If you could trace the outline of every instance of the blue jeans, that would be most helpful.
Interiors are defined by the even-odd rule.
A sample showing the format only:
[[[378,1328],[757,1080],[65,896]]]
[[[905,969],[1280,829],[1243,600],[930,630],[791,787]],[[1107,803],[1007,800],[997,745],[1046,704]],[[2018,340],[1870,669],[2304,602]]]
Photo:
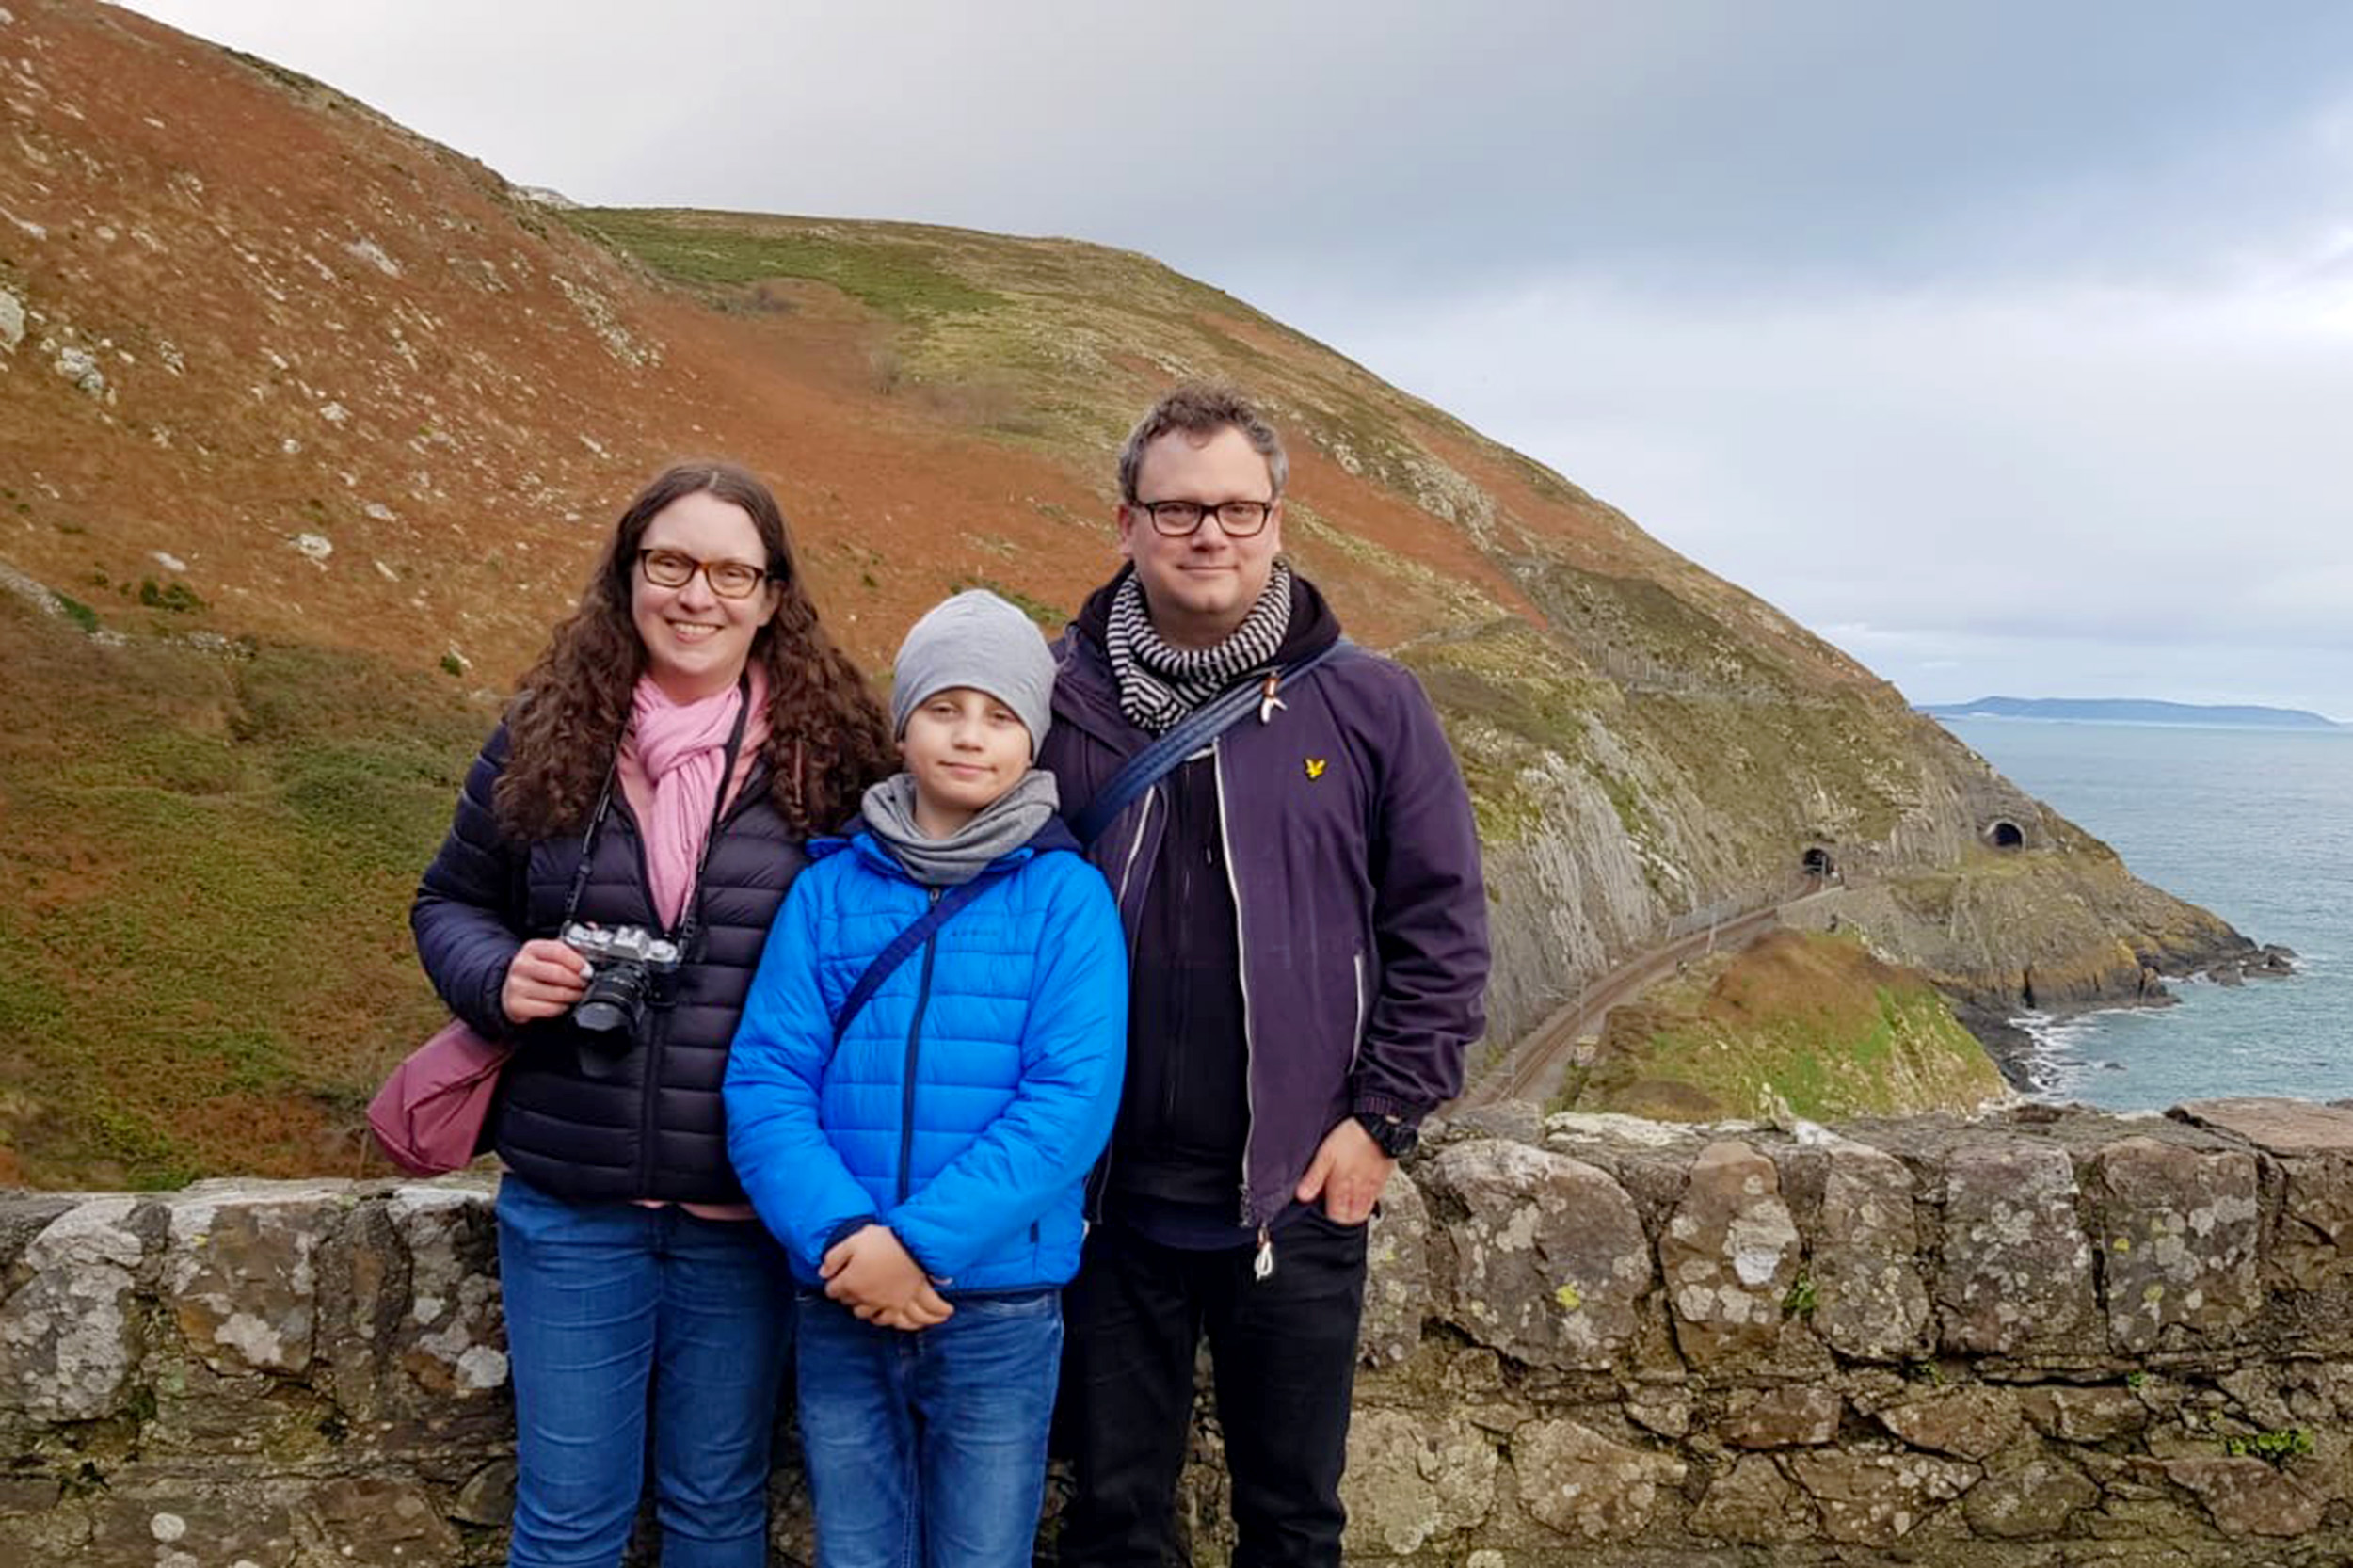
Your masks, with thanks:
[[[503,1291],[517,1411],[518,1478],[510,1568],[614,1568],[627,1547],[644,1482],[650,1390],[656,1501],[664,1568],[762,1568],[766,1560],[766,1485],[779,1388],[792,1339],[793,1292],[783,1256],[761,1224],[700,1220],[680,1208],[561,1200],[507,1174],[496,1199]]]
[[[953,1299],[954,1315],[937,1327],[912,1333],[873,1326],[818,1293],[802,1294],[798,1360],[800,1423],[816,1521],[817,1560],[826,1568],[1029,1568],[1038,1522],[1062,1335],[1059,1291],[1044,1290]]]

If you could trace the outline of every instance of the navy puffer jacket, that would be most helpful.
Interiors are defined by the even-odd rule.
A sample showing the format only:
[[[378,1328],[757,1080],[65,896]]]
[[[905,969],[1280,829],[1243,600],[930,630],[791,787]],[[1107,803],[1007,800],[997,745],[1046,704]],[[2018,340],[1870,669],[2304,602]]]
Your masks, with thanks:
[[[712,844],[701,887],[702,938],[673,979],[674,1005],[648,1013],[645,1036],[614,1059],[610,1077],[590,1076],[581,1068],[581,1032],[565,1017],[517,1028],[503,1014],[499,997],[508,967],[524,939],[556,936],[583,845],[577,834],[521,843],[503,832],[492,810],[493,787],[510,753],[504,725],[491,737],[468,775],[450,833],[423,878],[410,919],[423,966],[452,1012],[487,1036],[513,1040],[518,1048],[504,1074],[493,1123],[495,1149],[509,1167],[536,1187],[576,1201],[648,1199],[721,1204],[745,1201],[728,1160],[722,1087],[729,1047],[775,913],[806,860],[802,846],[770,800],[765,761],[755,759]],[[656,930],[637,824],[617,790],[596,847],[576,918],[607,926],[632,924]]]

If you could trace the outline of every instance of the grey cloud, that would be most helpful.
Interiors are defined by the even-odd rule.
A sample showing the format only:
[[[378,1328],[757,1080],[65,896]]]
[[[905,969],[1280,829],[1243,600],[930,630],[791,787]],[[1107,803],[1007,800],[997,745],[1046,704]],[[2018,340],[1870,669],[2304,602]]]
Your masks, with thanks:
[[[2353,714],[2353,544],[2340,450],[2353,385],[2353,8],[2313,0],[2245,8],[1993,1],[1966,8],[1694,0],[1657,5],[1204,0],[1155,10],[1054,0],[984,8],[941,0],[855,7],[714,0],[643,5],[141,0],[141,8],[322,76],[515,177],[588,200],[872,216],[1069,235],[1140,248],[1249,299],[1620,503],[1650,532],[1810,623],[1873,627],[1866,657],[1898,679],[2043,692],[2112,672],[2144,695],[2313,693],[2305,704]]]
[[[584,199],[926,219],[1130,245],[1222,281],[1313,267],[1388,286],[1433,267],[1465,281],[1611,263],[1655,279],[1935,277],[1955,269],[2037,265],[2088,250],[2129,264],[2153,234],[2208,233],[2295,212],[2347,165],[2310,129],[2353,91],[2353,8],[2305,0],[2249,10],[1998,2],[1963,8],[1695,0],[1661,5],[1205,0],[1170,11],[1053,0],[985,8],[946,0],[857,7],[712,0],[654,8],[551,3],[298,6],[287,0],[147,0],[143,9],[294,60],[528,183],[554,184]]]
[[[1544,457],[1627,510],[1662,540],[1812,625],[1867,624],[1893,632],[2075,647],[2097,641],[2133,648],[2186,643],[2288,645],[2334,659],[2341,679],[2353,633],[2353,508],[2341,479],[2345,413],[2353,407],[2353,319],[2331,329],[2322,299],[2049,292],[1861,296],[1840,303],[1722,298],[1697,308],[1569,282],[1507,299],[1407,303],[1343,341],[1346,347],[1481,427]],[[1493,354],[1466,359],[1462,343],[1493,345]],[[2353,685],[2332,700],[2353,711]]]

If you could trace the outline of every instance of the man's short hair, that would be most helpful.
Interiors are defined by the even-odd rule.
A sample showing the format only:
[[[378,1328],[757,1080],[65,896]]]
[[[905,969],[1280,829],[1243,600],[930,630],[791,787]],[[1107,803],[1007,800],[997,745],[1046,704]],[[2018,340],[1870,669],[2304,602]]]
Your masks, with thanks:
[[[1128,436],[1119,454],[1117,476],[1122,502],[1132,504],[1138,502],[1137,480],[1144,455],[1148,445],[1169,432],[1182,432],[1206,438],[1228,427],[1240,431],[1267,462],[1274,499],[1281,496],[1288,479],[1289,462],[1277,431],[1237,389],[1223,384],[1190,382],[1172,388],[1152,406]]]

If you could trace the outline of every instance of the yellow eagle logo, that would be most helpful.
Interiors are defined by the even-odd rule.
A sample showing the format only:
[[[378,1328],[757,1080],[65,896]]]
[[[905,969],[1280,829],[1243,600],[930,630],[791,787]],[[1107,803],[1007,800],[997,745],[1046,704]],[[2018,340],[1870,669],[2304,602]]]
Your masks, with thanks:
[[[1324,774],[1328,761],[1321,758],[1306,758],[1304,761],[1306,777],[1311,780],[1320,779]]]

